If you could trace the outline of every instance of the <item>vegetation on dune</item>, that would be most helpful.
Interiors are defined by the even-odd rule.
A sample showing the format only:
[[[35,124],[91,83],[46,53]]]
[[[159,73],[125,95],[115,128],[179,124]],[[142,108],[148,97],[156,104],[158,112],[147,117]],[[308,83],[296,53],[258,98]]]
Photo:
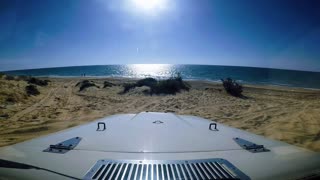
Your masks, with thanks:
[[[34,77],[22,75],[15,76],[7,74],[1,73],[0,74],[0,78],[4,77],[5,80],[12,80],[21,81],[25,81],[29,84],[32,84],[42,86],[47,86],[50,81],[51,80],[42,80]]]
[[[135,83],[137,87],[147,86],[149,87],[153,87],[157,85],[158,81],[156,79],[152,78],[145,78],[140,80],[139,80]]]
[[[162,80],[157,83],[155,87],[151,89],[152,91],[152,93],[159,94],[175,94],[183,90],[189,91],[190,87],[187,83],[183,82],[183,81],[180,75],[178,75],[178,76],[170,78],[166,80]]]
[[[12,96],[8,96],[10,97],[7,97],[5,101],[8,103],[15,103],[16,101],[16,99]]]
[[[3,87],[0,92],[1,95],[0,100],[3,103],[9,103],[7,104],[13,103],[20,102],[28,96],[35,96],[40,94],[39,89],[38,91],[37,85],[40,86],[47,86],[50,81],[48,80],[42,80],[34,77],[19,75],[15,76],[7,74],[1,73],[1,79],[6,80],[1,82],[1,84]],[[14,80],[15,82],[12,81]]]
[[[96,85],[93,81],[85,80],[78,82],[76,85],[77,88],[79,85],[79,91],[82,91],[89,87],[95,87],[100,88],[100,87]]]
[[[136,86],[136,84],[134,83],[125,83],[124,85],[123,83],[123,88],[124,88],[122,93],[126,93],[131,89],[135,88]]]
[[[35,96],[40,94],[40,93],[36,86],[34,85],[29,85],[25,87],[26,92],[29,96],[34,95]]]
[[[103,88],[115,86],[116,84],[106,81],[104,81],[104,85]]]
[[[0,114],[0,119],[5,119],[9,118],[9,115],[6,113],[2,114]]]
[[[24,81],[28,82],[31,77],[30,76],[20,75],[18,76],[16,76],[15,79],[17,81]]]
[[[15,77],[11,75],[6,74],[5,76],[5,80],[15,80]]]
[[[26,82],[22,81],[9,81],[4,79],[0,79],[0,112],[1,110],[1,105],[14,104],[18,102],[21,103],[19,102],[23,103],[27,98],[28,97],[26,93],[25,87],[27,84]]]
[[[223,86],[227,93],[228,93],[233,96],[238,97],[242,97],[243,95],[242,96],[243,89],[242,85],[238,84],[235,80],[232,80],[231,78],[227,78],[225,79],[221,79],[221,80],[223,84]]]
[[[30,78],[26,78],[27,82],[30,84],[32,84],[42,86],[46,86],[49,84],[47,83],[51,81],[47,80],[43,80],[32,77]]]
[[[178,75],[165,80],[157,80],[153,78],[148,78],[142,79],[138,81],[135,83],[127,83],[123,85],[124,89],[122,93],[126,93],[131,89],[138,87],[146,86],[150,88],[150,95],[155,94],[175,94],[184,90],[188,91],[190,88],[190,87],[187,83],[183,81],[181,76],[180,74],[176,74]]]

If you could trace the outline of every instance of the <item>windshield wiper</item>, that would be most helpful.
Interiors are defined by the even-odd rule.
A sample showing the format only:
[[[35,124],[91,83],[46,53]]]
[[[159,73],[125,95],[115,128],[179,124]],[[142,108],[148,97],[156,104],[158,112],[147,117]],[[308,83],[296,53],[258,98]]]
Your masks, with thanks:
[[[41,170],[56,174],[62,176],[67,177],[72,179],[76,179],[79,180],[79,178],[74,177],[64,174],[54,171],[47,169],[34,166],[22,163],[15,162],[6,160],[0,159],[0,168],[5,168],[22,169],[32,169]]]

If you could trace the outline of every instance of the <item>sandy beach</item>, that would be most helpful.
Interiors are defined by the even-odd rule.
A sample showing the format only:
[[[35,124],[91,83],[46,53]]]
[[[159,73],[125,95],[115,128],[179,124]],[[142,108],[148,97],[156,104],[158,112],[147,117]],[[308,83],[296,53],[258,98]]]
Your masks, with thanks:
[[[81,78],[49,78],[50,82],[48,86],[37,86],[40,92],[39,96],[28,96],[24,89],[28,82],[1,79],[0,98],[0,146],[10,145],[85,123],[110,115],[122,113],[137,113],[143,111],[172,112],[179,114],[200,116],[209,119],[273,139],[282,141],[314,151],[320,152],[320,90],[309,90],[294,88],[267,86],[260,86],[244,85],[244,94],[246,98],[238,98],[231,96],[224,91],[221,84],[204,81],[187,81],[191,86],[190,91],[186,91],[173,95],[156,95],[152,96],[144,95],[140,89],[132,90],[125,94],[119,94],[123,88],[121,84],[135,80],[119,78],[92,79],[100,88],[92,87],[80,92],[76,85]],[[102,88],[105,80],[116,84],[116,86]]]

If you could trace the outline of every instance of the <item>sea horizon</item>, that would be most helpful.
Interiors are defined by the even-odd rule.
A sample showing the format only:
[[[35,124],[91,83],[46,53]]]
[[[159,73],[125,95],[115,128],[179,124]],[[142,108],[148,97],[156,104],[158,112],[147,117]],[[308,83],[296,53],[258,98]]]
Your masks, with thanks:
[[[232,65],[223,65],[205,64],[177,64],[159,63],[149,63],[151,64],[145,63],[134,63],[132,64],[104,64],[98,65],[100,64],[94,65],[76,65],[58,66],[40,67],[31,68],[19,69],[21,68],[16,69],[2,70],[0,70],[0,73],[2,73],[14,71],[18,71],[33,70],[42,69],[61,68],[77,67],[90,66],[112,66],[131,65],[189,65],[194,66],[192,65],[199,66],[216,66],[235,67],[240,67],[255,68],[266,69],[283,70],[294,71],[311,72],[316,73],[320,73],[320,69],[319,71],[312,70],[294,69],[289,69],[270,67],[266,67],[250,66]]]
[[[180,73],[182,77],[187,80],[201,80],[217,82],[224,78],[230,77],[240,83],[258,85],[271,85],[291,87],[296,87],[312,89],[320,89],[320,72],[297,70],[282,69],[259,67],[235,66],[191,64],[132,64],[118,65],[114,64],[112,65],[94,65],[76,66],[54,67],[30,69],[26,69],[3,71],[0,72],[12,75],[20,75],[42,77],[59,77],[63,78],[74,77],[82,77],[84,76],[89,77],[106,78],[110,77],[127,78],[142,78],[151,77],[159,79],[163,79],[168,78]]]

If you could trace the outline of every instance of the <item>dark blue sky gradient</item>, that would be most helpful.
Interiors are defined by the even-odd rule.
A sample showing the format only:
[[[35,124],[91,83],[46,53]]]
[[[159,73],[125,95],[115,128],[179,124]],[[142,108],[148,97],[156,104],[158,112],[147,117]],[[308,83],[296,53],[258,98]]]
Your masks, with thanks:
[[[65,0],[61,1],[53,0],[0,0],[0,70],[81,65],[108,64],[157,63],[184,64],[202,64],[247,66],[320,71],[320,1],[316,0],[194,0],[169,0],[171,7],[154,15],[149,12],[132,11],[127,6],[129,0],[98,0],[94,1],[78,0]]]

